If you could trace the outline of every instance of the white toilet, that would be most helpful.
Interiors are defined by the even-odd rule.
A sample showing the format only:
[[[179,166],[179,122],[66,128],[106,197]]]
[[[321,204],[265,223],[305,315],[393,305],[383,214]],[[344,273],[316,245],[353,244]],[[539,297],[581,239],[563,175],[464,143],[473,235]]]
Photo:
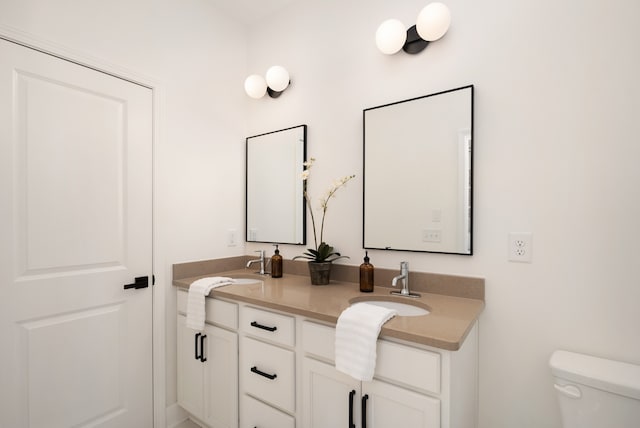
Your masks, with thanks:
[[[566,351],[554,351],[549,362],[555,381],[555,387],[560,405],[564,428],[640,428],[640,366]]]

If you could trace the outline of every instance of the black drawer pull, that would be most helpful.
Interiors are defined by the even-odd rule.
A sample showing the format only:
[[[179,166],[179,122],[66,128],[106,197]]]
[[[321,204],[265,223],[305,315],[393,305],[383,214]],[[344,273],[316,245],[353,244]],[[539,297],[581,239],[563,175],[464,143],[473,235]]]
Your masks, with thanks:
[[[207,361],[207,359],[204,355],[204,339],[208,336],[204,335],[201,335],[200,338],[200,350],[201,352],[200,357],[200,361],[203,362]]]
[[[362,421],[361,428],[366,428],[366,420],[367,416],[366,411],[366,404],[369,397],[368,394],[365,394],[362,398],[362,403],[361,407],[362,415]]]
[[[272,380],[274,380],[277,376],[277,374],[269,374],[261,371],[255,366],[254,366],[249,370],[252,372],[259,375],[269,379]]]
[[[353,419],[353,399],[357,391],[353,390],[349,392],[349,419],[348,424],[349,422],[349,428],[355,428],[355,425]]]
[[[201,333],[194,334],[195,350],[194,356],[196,360],[199,359],[200,359],[200,355],[198,353],[198,339],[201,335]]]
[[[277,329],[277,327],[276,326],[272,327],[270,327],[262,325],[255,321],[254,321],[249,324],[253,327],[254,327],[272,332],[276,331]]]

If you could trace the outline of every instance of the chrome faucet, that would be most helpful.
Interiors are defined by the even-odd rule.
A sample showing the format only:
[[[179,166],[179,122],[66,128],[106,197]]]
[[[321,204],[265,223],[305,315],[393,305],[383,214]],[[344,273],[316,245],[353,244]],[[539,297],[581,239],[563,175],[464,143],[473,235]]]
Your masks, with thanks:
[[[390,294],[416,298],[421,296],[417,293],[413,293],[409,291],[409,275],[408,262],[404,261],[400,265],[400,275],[396,276],[392,279],[392,286],[395,287],[397,286],[397,281],[401,279],[403,288],[399,291],[391,291]]]
[[[247,263],[246,267],[249,268],[253,263],[260,262],[260,271],[256,273],[258,273],[262,275],[265,275],[265,251],[263,250],[258,250],[254,251],[260,254],[260,258],[259,259],[249,260]]]

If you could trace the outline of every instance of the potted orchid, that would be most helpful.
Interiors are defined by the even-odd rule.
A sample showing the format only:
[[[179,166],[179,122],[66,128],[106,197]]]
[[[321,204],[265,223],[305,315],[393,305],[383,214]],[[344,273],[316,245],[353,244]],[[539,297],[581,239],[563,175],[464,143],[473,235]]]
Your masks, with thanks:
[[[304,163],[305,169],[302,174],[302,179],[304,183],[304,195],[305,201],[310,211],[314,237],[314,248],[308,248],[306,252],[299,256],[294,257],[293,259],[303,258],[309,260],[308,262],[312,285],[325,285],[329,283],[330,277],[331,263],[336,260],[343,258],[348,258],[348,256],[343,256],[338,252],[334,251],[334,247],[328,244],[324,240],[324,227],[326,214],[328,207],[329,200],[334,197],[337,191],[348,183],[356,175],[347,175],[340,179],[334,181],[332,185],[320,200],[320,205],[322,216],[318,235],[314,213],[311,201],[307,189],[307,181],[309,177],[310,169],[315,162],[315,158],[310,158],[310,160]]]

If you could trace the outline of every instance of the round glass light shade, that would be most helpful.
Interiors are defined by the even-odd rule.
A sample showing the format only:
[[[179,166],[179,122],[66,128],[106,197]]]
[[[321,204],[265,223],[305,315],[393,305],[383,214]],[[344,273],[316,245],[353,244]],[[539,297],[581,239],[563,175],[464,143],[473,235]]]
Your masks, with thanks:
[[[447,6],[439,2],[435,2],[427,5],[419,14],[417,19],[416,28],[419,36],[426,41],[434,41],[440,39],[448,31],[451,21],[451,17],[450,12]]]
[[[269,88],[271,88],[273,91],[280,92],[286,89],[290,81],[290,77],[288,71],[284,67],[280,66],[272,66],[267,70],[266,75],[266,82]]]
[[[265,79],[259,75],[255,74],[247,77],[244,83],[245,92],[252,98],[258,99],[264,96],[266,92],[267,86]]]
[[[379,26],[376,32],[376,44],[379,50],[383,53],[389,55],[395,54],[397,52],[402,48],[406,41],[407,36],[405,27],[403,23],[396,19],[388,19]]]

